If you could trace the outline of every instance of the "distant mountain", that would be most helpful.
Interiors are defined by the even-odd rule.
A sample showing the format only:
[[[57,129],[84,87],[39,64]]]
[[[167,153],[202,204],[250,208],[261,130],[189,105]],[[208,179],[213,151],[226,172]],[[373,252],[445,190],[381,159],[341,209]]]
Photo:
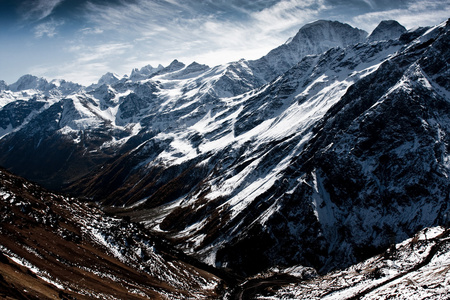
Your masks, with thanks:
[[[18,81],[14,83],[9,86],[10,90],[15,91],[15,92],[29,89],[48,90],[50,86],[50,84],[43,78],[39,78],[35,76],[29,74],[23,76],[18,79]]]
[[[68,93],[57,87],[47,90],[48,83],[32,78],[1,92],[0,129],[0,164],[17,173],[46,186],[89,198],[120,215],[145,224],[148,230],[166,237],[179,249],[216,268],[231,270],[243,276],[254,275],[274,267],[287,268],[300,265],[320,273],[343,268],[381,252],[394,242],[403,241],[425,227],[444,225],[449,212],[449,139],[450,133],[449,22],[433,27],[404,31],[399,23],[383,21],[368,38],[365,32],[342,23],[318,20],[301,28],[297,35],[259,60],[251,61],[243,60],[220,66],[210,67],[196,63],[187,66],[177,60],[157,71],[152,68],[135,71],[135,76],[118,78],[109,74],[102,83]],[[19,91],[19,85],[32,88]]]
[[[373,31],[369,36],[368,38],[367,38],[369,42],[378,41],[389,40],[393,40],[397,39],[403,34],[407,31],[406,28],[394,20],[385,20],[387,21],[382,21]]]
[[[117,74],[109,72],[105,74],[99,79],[97,84],[99,85],[103,85],[103,84],[107,85],[111,85],[118,82],[120,79],[120,78]]]
[[[5,90],[9,87],[8,86],[5,81],[1,80],[0,81],[0,91]]]
[[[150,65],[146,65],[148,66],[145,66],[140,69],[133,69],[129,78],[132,80],[140,80],[148,78],[152,75],[160,71],[164,68],[162,65],[157,65],[159,66],[155,68]]]
[[[8,89],[14,92],[18,92],[28,90],[35,90],[45,92],[49,92],[56,91],[61,92],[62,95],[69,94],[76,91],[80,90],[81,86],[77,84],[63,80],[54,80],[50,82],[43,78],[40,78],[29,74],[25,75],[18,79],[18,81],[8,86]]]

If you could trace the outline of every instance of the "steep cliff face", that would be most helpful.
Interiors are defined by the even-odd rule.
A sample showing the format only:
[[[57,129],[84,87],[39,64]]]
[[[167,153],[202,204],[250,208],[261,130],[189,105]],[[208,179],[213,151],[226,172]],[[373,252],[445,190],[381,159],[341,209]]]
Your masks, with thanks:
[[[325,115],[312,131],[314,135],[279,181],[292,183],[282,189],[290,191],[279,197],[283,203],[278,211],[285,224],[293,224],[301,230],[311,230],[307,222],[303,222],[304,215],[309,215],[319,223],[313,236],[321,238],[301,245],[300,253],[315,253],[314,258],[323,256],[321,263],[304,256],[313,265],[329,267],[330,258],[335,266],[360,259],[388,244],[390,239],[401,241],[422,227],[444,223],[449,211],[449,170],[448,166],[449,146],[449,104],[448,93],[436,80],[443,75],[434,71],[448,68],[441,62],[450,58],[448,51],[441,46],[449,41],[445,28],[437,28],[434,37],[407,47],[385,62],[374,72],[354,84],[339,101]],[[279,228],[281,221],[275,217],[264,224],[269,228]],[[277,236],[291,228],[284,225],[272,235]],[[324,244],[325,253],[319,255],[315,247]],[[310,251],[304,244],[315,245]],[[296,240],[296,230],[292,235],[292,241]],[[280,243],[274,243],[276,249]]]

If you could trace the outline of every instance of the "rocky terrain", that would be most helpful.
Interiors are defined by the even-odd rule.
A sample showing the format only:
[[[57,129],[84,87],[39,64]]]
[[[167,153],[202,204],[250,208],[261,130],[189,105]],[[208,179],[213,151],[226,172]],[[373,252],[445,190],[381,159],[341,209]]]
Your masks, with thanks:
[[[300,266],[282,270],[276,269],[248,280],[241,284],[236,294],[243,299],[253,298],[258,299],[447,299],[450,289],[450,259],[449,255],[450,245],[449,230],[441,227],[423,229],[413,237],[399,244],[394,244],[383,253],[343,270],[337,270],[319,277],[314,271]]]
[[[214,275],[180,260],[160,238],[149,236],[140,224],[133,223],[126,219],[119,219],[105,215],[95,204],[81,202],[76,199],[55,194],[12,174],[0,169],[1,226],[0,231],[1,240],[0,247],[0,298],[5,299],[174,299],[215,299],[220,297],[224,287],[221,279]]]
[[[259,60],[243,60],[213,67],[195,63],[187,65],[175,59],[167,68],[146,66],[122,77],[108,72],[95,84],[85,87],[62,80],[49,81],[26,74],[11,86],[0,82],[0,164],[12,172],[53,190],[70,194],[75,204],[73,215],[83,215],[70,221],[95,237],[100,245],[112,235],[114,242],[105,246],[108,254],[119,260],[136,272],[143,271],[171,287],[162,292],[174,297],[213,297],[238,298],[249,292],[256,297],[303,297],[302,287],[313,289],[324,281],[330,296],[341,290],[350,298],[362,293],[368,297],[382,290],[366,282],[371,278],[356,276],[353,285],[341,282],[335,286],[333,274],[350,274],[358,263],[384,269],[378,255],[396,243],[404,256],[417,255],[416,266],[434,268],[422,253],[437,253],[445,259],[446,227],[449,221],[450,161],[450,68],[450,25],[448,21],[432,27],[407,30],[396,21],[384,21],[370,34],[342,23],[322,20],[304,26],[294,37]],[[161,263],[161,274],[173,274],[173,280],[142,269],[135,250],[143,246],[142,239],[118,243],[126,230],[119,226],[134,226],[150,240],[160,240],[180,264],[177,270],[167,270],[167,257],[156,257]],[[408,252],[401,244],[425,228],[440,233],[427,243]],[[184,271],[186,261],[215,275],[199,270],[192,286],[177,284],[192,276]],[[394,277],[417,268],[402,262],[396,274],[382,278],[401,279]],[[442,286],[449,274],[443,269],[436,280]],[[201,281],[211,289],[198,295],[188,294],[202,288]],[[20,258],[4,250],[7,264]],[[278,294],[269,295],[266,288],[283,286]],[[433,283],[436,296],[446,292]],[[291,280],[298,285],[285,287]],[[328,295],[317,293],[318,298]]]

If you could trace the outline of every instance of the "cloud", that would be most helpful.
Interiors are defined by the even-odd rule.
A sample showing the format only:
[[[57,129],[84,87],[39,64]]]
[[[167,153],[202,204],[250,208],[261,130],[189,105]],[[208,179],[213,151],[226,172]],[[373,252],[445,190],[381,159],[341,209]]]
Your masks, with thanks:
[[[353,17],[351,23],[356,24],[360,24],[362,28],[369,31],[375,28],[381,20],[392,19],[396,20],[407,28],[416,28],[420,26],[426,26],[435,25],[447,19],[450,15],[450,3],[445,0],[421,0],[409,3],[403,8],[382,10],[366,13]]]
[[[172,0],[149,1],[138,0],[131,2],[121,2],[121,5],[107,5],[95,2],[86,3],[87,18],[94,27],[102,30],[105,35],[109,33],[119,42],[132,39],[135,51],[145,52],[145,47],[150,54],[146,55],[142,60],[147,60],[150,55],[152,60],[159,56],[161,60],[167,61],[169,55],[173,55],[172,59],[184,57],[194,57],[201,63],[212,64],[225,63],[230,59],[250,58],[254,59],[262,56],[275,47],[281,44],[290,36],[296,33],[303,24],[317,19],[320,12],[326,8],[322,0],[274,0],[270,1],[216,0],[192,0],[188,1]],[[251,57],[245,56],[252,53]]]
[[[49,16],[57,6],[65,0],[27,0],[20,6],[19,10],[22,14],[22,18],[29,21],[39,21]]]
[[[321,11],[327,9],[322,0],[317,1],[305,0],[302,1],[298,0],[283,0],[270,7],[268,7],[262,11],[253,13],[252,17],[258,27],[262,28],[266,31],[280,32],[296,27],[298,30],[298,26],[305,24],[307,22],[314,20],[319,16]]]
[[[122,55],[127,51],[131,49],[133,46],[129,44],[119,43],[111,43],[107,44],[104,44],[92,46],[81,46],[79,45],[68,49],[76,54],[76,60],[79,64],[90,63],[94,61],[107,61],[108,59],[115,58]]]
[[[64,22],[54,20],[60,17],[65,19],[64,34],[52,40],[52,45],[59,42],[61,46],[49,59],[49,67],[44,75],[51,77],[58,76],[84,84],[96,81],[103,74],[109,71],[121,74],[129,73],[131,69],[149,64],[156,65],[161,64],[166,65],[176,58],[187,64],[194,60],[212,66],[242,59],[257,59],[281,44],[294,35],[304,24],[320,19],[337,20],[370,31],[383,19],[396,19],[407,27],[436,24],[450,15],[448,0],[265,0],[78,0],[75,6],[80,13],[73,19],[64,14],[74,12],[72,2],[61,0],[35,0],[29,15],[38,24],[33,31],[35,37],[55,37]],[[55,60],[56,55],[59,59],[52,67],[50,60]],[[62,3],[64,3],[56,13],[54,8]],[[42,61],[42,53],[36,60]],[[49,40],[41,39],[43,45]],[[31,0],[25,0],[30,6]],[[52,51],[42,51],[46,54]]]
[[[104,31],[102,29],[98,28],[92,28],[86,27],[88,28],[84,28],[79,31],[84,35],[93,35],[102,34]]]
[[[34,27],[34,36],[37,38],[41,38],[45,36],[51,38],[57,35],[57,28],[65,23],[62,21],[50,20],[50,21],[43,23],[40,24]]]

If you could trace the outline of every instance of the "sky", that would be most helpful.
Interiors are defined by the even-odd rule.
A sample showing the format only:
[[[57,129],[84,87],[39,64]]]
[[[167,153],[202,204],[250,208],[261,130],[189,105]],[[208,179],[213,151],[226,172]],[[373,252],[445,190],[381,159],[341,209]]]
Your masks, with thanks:
[[[97,82],[104,73],[113,72],[121,76],[130,73],[133,68],[140,68],[149,64],[155,67],[161,64],[166,67],[174,58],[187,64],[194,61],[212,66],[242,59],[257,59],[295,35],[303,25],[321,19],[340,21],[371,32],[381,20],[395,19],[408,29],[439,24],[450,17],[450,0],[237,0],[0,0],[0,79],[11,85],[22,75],[30,74],[50,79],[63,79],[86,85]]]

